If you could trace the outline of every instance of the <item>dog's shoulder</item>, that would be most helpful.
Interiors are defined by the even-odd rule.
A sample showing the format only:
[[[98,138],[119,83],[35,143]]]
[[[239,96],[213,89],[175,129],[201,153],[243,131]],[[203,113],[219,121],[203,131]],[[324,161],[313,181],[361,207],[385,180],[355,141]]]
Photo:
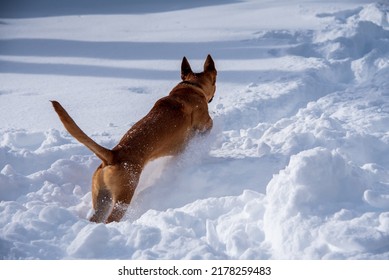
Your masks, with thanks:
[[[163,98],[159,99],[155,104],[154,107],[159,109],[178,110],[182,110],[184,109],[184,105],[182,101],[169,95],[170,96],[161,97]]]

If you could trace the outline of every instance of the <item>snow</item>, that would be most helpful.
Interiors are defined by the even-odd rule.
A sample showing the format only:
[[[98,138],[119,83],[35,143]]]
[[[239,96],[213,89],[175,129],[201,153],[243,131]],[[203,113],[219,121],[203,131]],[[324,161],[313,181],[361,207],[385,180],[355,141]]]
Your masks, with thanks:
[[[72,1],[56,6],[45,0],[33,2],[18,0],[3,4],[0,15],[0,259],[389,259],[389,65],[389,5],[385,2],[361,1],[253,1],[164,1],[163,5],[158,1],[99,1],[89,9],[90,0]],[[183,154],[174,158],[163,158],[150,163],[144,171],[131,206],[123,220],[119,223],[97,224],[87,221],[92,213],[90,181],[99,160],[66,132],[52,109],[49,100],[59,100],[84,131],[105,147],[113,147],[129,127],[147,113],[156,100],[165,95],[179,81],[181,57],[187,56],[194,70],[200,70],[207,53],[212,54],[218,70],[217,93],[209,108],[215,124],[210,136],[195,138]]]

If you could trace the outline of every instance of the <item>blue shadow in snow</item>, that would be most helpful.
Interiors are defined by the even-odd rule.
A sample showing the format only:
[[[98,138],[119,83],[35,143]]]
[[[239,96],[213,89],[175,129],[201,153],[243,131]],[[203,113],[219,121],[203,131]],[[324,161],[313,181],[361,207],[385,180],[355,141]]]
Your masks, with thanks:
[[[203,59],[208,53],[217,54],[219,59],[247,59],[262,58],[271,56],[267,47],[255,46],[248,45],[243,41],[194,42],[128,42],[124,41],[118,42],[99,42],[53,39],[4,39],[0,41],[0,55],[11,56],[29,56],[52,57],[73,57],[94,58],[124,60],[143,60],[166,59],[176,59],[186,55],[191,59]]]
[[[220,59],[248,59],[263,58],[271,56],[268,48],[259,46],[257,47],[248,45],[245,41],[201,42],[197,43],[165,42],[98,42],[52,39],[2,39],[0,43],[0,55],[8,57],[62,57],[119,60],[157,60],[164,59],[177,61],[177,71],[168,70],[142,69],[135,68],[72,64],[38,63],[15,61],[11,59],[3,59],[0,64],[0,73],[44,74],[53,75],[86,76],[153,79],[178,79],[181,57],[186,56],[191,60],[195,59],[203,60],[209,52],[216,61]],[[258,76],[258,71],[219,71],[219,80],[225,79],[232,82],[245,80],[249,81]]]
[[[212,6],[239,2],[239,0],[201,0],[191,1],[169,0],[66,0],[62,1],[50,0],[2,0],[0,3],[0,18],[24,18],[45,17],[56,16],[79,15],[95,15],[118,14],[139,14],[160,12],[187,9],[205,6]]]

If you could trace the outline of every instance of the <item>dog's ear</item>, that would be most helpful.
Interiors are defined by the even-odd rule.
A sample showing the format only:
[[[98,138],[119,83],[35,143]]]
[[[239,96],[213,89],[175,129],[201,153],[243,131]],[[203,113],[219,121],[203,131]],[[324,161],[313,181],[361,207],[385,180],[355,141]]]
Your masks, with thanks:
[[[185,58],[187,57],[183,57],[182,63],[181,66],[181,79],[184,80],[185,80],[188,75],[193,73],[193,72],[189,63],[187,59]]]
[[[215,71],[216,73],[216,70],[214,62],[211,56],[211,55],[208,54],[208,55],[204,64],[204,72],[208,72]]]

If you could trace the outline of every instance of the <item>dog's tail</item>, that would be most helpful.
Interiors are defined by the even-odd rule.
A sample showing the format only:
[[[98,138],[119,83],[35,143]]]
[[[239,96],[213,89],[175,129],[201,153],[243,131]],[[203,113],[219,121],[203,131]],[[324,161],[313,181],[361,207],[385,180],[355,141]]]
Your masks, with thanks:
[[[74,121],[58,101],[51,101],[54,108],[64,126],[68,132],[80,142],[90,149],[93,152],[102,160],[105,165],[109,165],[112,164],[113,158],[113,152],[110,150],[103,147],[98,144],[83,132]]]

